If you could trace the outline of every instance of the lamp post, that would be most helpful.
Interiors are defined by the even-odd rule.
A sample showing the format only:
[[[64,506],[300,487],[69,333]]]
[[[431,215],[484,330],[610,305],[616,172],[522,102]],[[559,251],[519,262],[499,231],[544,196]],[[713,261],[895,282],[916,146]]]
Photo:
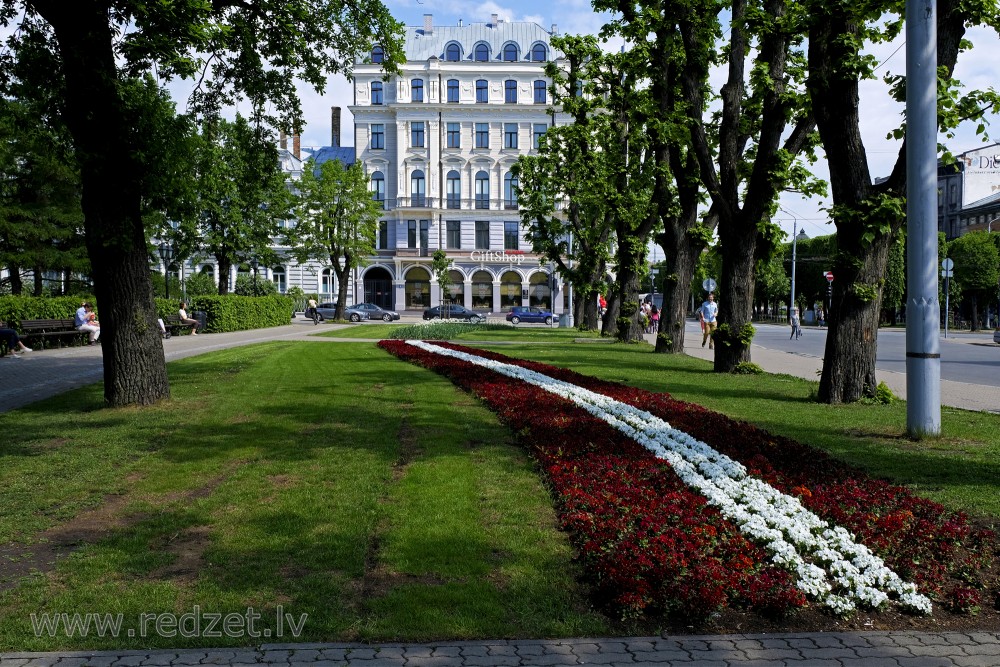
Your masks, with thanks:
[[[163,241],[159,246],[159,253],[164,265],[165,292],[165,296],[169,301],[169,269],[173,256],[173,249],[170,243]]]
[[[253,292],[255,297],[257,294],[257,285],[258,273],[259,261],[255,256],[250,262],[253,274]]]
[[[796,276],[797,242],[799,239],[806,240],[809,238],[803,229],[797,233],[797,220],[793,218],[793,239],[792,256],[791,279],[791,290],[789,312],[790,319],[792,310],[795,306]]]
[[[1000,221],[1000,216],[997,216],[988,221],[987,226],[987,233],[990,234],[992,233],[992,224],[995,222]],[[996,323],[996,327],[994,328],[1000,329],[1000,295],[998,295],[998,305]]]

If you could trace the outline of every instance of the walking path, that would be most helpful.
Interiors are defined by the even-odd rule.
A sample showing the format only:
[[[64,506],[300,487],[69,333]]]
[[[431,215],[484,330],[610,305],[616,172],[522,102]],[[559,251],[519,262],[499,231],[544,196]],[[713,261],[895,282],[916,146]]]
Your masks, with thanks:
[[[1000,667],[1000,632],[891,632],[601,638],[369,644],[265,644],[236,649],[74,651],[43,653],[0,653],[0,667],[192,667],[196,665],[302,667],[442,667],[574,665],[728,667]],[[24,354],[20,359],[0,359],[0,413],[101,380],[103,368],[100,347],[81,347]],[[166,361],[232,347],[273,340],[309,340],[328,343],[331,339],[311,337],[317,330],[310,321],[297,320],[290,325],[262,330],[196,336],[178,336],[163,342]],[[767,370],[814,379],[821,360],[753,346],[753,360]],[[980,410],[985,389],[995,397],[995,388],[942,382],[942,403]],[[905,376],[901,385],[897,374],[879,374],[899,396],[905,395]],[[710,359],[709,350],[694,346],[688,352],[693,356]]]

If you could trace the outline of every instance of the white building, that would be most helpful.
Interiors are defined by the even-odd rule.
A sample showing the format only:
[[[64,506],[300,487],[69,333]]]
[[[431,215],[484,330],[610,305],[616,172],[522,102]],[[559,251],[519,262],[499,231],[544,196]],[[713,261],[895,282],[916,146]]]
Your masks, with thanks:
[[[399,74],[383,81],[382,49],[375,47],[370,62],[356,64],[353,112],[355,153],[370,178],[373,195],[384,203],[385,213],[378,237],[378,254],[358,273],[357,298],[399,310],[416,311],[442,302],[442,291],[430,267],[432,253],[442,248],[452,260],[448,290],[451,302],[498,313],[519,305],[544,305],[562,313],[565,309],[565,291],[558,286],[554,296],[550,288],[550,266],[542,266],[524,238],[517,201],[517,181],[509,171],[519,156],[536,151],[539,137],[555,123],[569,122],[562,114],[550,115],[550,80],[543,74],[546,63],[559,57],[550,44],[551,33],[534,23],[501,21],[495,13],[489,23],[436,27],[428,13],[422,27],[407,27],[404,48],[406,57]]]

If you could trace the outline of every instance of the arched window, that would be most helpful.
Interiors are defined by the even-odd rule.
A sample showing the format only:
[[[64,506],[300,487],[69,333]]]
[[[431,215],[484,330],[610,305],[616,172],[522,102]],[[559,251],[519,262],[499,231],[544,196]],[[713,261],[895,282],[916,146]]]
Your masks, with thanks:
[[[424,96],[424,83],[422,79],[413,79],[411,82],[411,102],[423,102]]]
[[[471,287],[472,293],[472,304],[473,308],[477,308],[493,310],[493,278],[487,271],[478,271],[472,275]]]
[[[285,293],[287,289],[286,276],[285,270],[283,266],[276,266],[272,268],[272,280],[275,284],[279,293]]]
[[[504,178],[504,205],[505,209],[516,209],[518,205],[517,202],[518,178],[510,172],[507,172]]]
[[[454,170],[450,170],[447,175],[446,184],[447,208],[452,209],[459,209],[461,198],[461,183],[459,171]]]
[[[213,265],[206,264],[201,267],[200,273],[209,275],[214,278],[215,271]]]
[[[507,43],[503,49],[503,61],[514,62],[518,60],[518,49],[516,43]]]
[[[456,43],[453,42],[448,44],[445,51],[445,60],[447,61],[456,62],[461,60],[461,47]]]
[[[545,80],[536,80],[534,83],[534,104],[547,104],[547,85]]]
[[[477,209],[489,209],[490,191],[489,176],[486,171],[478,171],[475,177],[475,191],[476,203],[475,205]]]
[[[380,208],[385,209],[385,180],[383,172],[377,171],[371,175],[371,188],[373,200],[380,202]]]
[[[547,52],[546,48],[544,44],[538,43],[533,46],[531,52],[531,60],[537,62],[543,62],[547,60]]]
[[[430,293],[430,275],[426,270],[421,267],[414,267],[408,271],[405,277],[405,284],[404,288],[405,296],[405,304],[407,308],[418,309],[422,309],[430,305],[429,299]]]
[[[512,104],[517,104],[517,80],[505,80],[505,103]]]
[[[371,55],[371,59],[373,63],[379,64],[384,62],[384,51],[383,47],[376,45],[372,50]]]
[[[371,105],[383,105],[383,82],[379,81],[375,81],[371,83]]]
[[[480,62],[485,62],[489,61],[490,57],[489,48],[487,44],[483,43],[480,43],[476,45],[474,52],[474,60]]]
[[[425,176],[423,170],[414,170],[411,175],[411,206],[424,206],[426,190],[425,185]]]

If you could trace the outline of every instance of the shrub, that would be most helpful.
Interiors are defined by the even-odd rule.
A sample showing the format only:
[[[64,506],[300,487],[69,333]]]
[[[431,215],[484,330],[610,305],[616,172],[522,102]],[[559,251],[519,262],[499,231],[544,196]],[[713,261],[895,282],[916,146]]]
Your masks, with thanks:
[[[218,288],[213,277],[209,274],[205,273],[195,273],[185,279],[184,292],[188,298],[218,294]]]
[[[755,375],[763,374],[764,370],[757,364],[752,362],[739,362],[732,370],[732,374]]]
[[[253,276],[244,275],[238,275],[234,289],[235,294],[241,296],[267,296],[277,294],[277,286],[270,280],[257,276],[256,280]]]

